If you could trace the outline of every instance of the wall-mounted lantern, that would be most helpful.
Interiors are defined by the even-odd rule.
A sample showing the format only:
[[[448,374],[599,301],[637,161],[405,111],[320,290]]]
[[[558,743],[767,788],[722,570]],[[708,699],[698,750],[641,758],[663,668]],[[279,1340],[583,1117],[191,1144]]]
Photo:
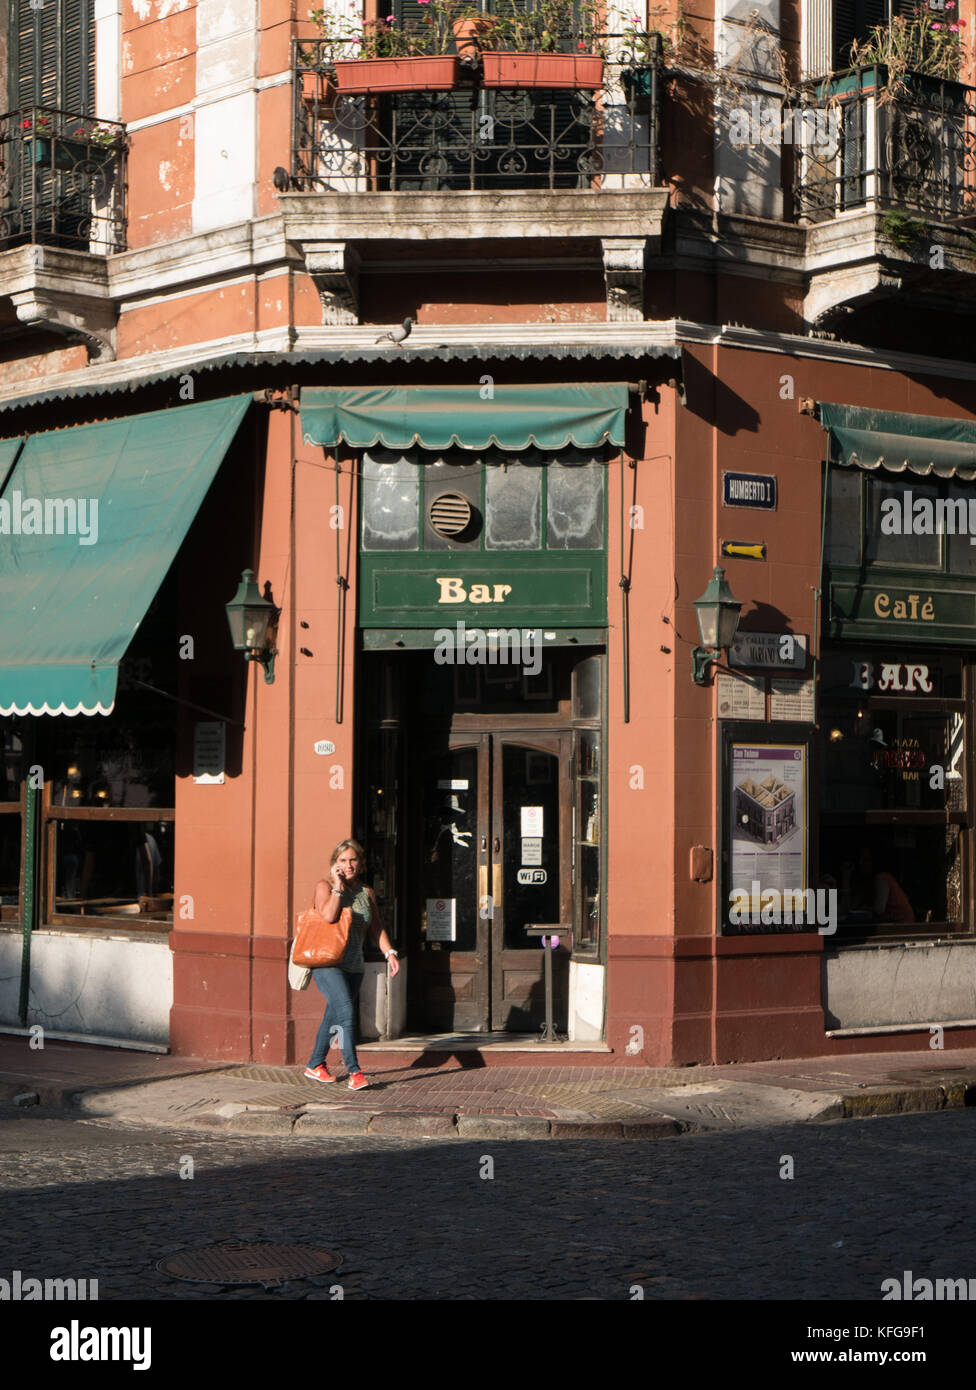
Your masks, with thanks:
[[[713,571],[713,576],[702,596],[694,602],[701,641],[702,645],[693,650],[693,678],[696,684],[705,684],[708,666],[719,659],[720,651],[730,647],[735,637],[742,605],[734,596],[725,579],[725,570],[717,565]]]
[[[252,569],[244,569],[236,595],[225,605],[234,649],[243,652],[247,661],[259,661],[263,664],[266,683],[274,683],[274,634],[277,624],[278,611],[273,603],[259,592]]]

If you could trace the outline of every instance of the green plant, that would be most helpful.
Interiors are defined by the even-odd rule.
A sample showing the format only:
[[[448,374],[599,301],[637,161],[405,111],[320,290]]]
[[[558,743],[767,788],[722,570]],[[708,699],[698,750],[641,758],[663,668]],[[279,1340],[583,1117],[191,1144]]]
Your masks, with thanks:
[[[895,246],[904,251],[909,252],[915,249],[925,236],[927,231],[927,224],[902,212],[895,211],[887,214],[883,219],[882,226],[884,234]]]
[[[114,126],[97,125],[90,132],[89,137],[91,141],[104,147],[111,147],[122,142],[122,132]]]
[[[966,53],[960,33],[966,22],[951,18],[957,7],[953,0],[946,0],[945,17],[940,19],[943,12],[919,8],[912,17],[896,16],[887,24],[874,26],[864,42],[854,41],[851,48],[852,68],[880,65],[888,69],[888,86],[904,85],[906,77],[911,74],[926,75],[946,80],[957,80]]]
[[[626,56],[634,66],[649,65],[655,61],[659,50],[664,59],[675,59],[683,53],[687,45],[688,26],[684,10],[681,6],[676,18],[666,23],[662,21],[668,10],[663,4],[651,10],[646,20],[635,14],[630,16],[623,26],[622,35],[624,40]]]
[[[459,19],[481,17],[481,12],[468,0],[417,0],[425,9],[420,19],[400,24],[393,13],[363,23],[321,9],[310,11],[309,19],[318,26],[319,34],[316,50],[301,50],[301,60],[304,66],[323,66],[327,69],[340,60],[405,57],[449,53],[452,47],[454,22]]]
[[[517,0],[497,0],[492,29],[479,40],[483,47],[523,52],[539,52],[546,53],[580,51],[605,54],[606,50],[600,7],[596,0],[538,0],[532,9],[527,9]]]

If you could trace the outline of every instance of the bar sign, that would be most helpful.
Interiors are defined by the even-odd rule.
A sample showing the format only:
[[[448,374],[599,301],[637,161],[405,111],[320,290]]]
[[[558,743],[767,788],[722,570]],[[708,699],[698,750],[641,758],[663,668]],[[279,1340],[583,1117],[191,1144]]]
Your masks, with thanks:
[[[777,478],[772,475],[761,475],[733,472],[723,472],[723,505],[730,507],[746,507],[764,510],[775,510],[777,506]]]

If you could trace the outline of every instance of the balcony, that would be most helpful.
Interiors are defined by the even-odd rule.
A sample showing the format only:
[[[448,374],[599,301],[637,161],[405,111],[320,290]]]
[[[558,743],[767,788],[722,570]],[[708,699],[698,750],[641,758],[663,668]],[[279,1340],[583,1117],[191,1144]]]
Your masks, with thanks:
[[[85,344],[91,361],[114,359],[116,314],[109,287],[107,257],[126,248],[125,189],[127,141],[123,125],[36,105],[0,116],[0,291],[21,323]]]
[[[484,86],[479,68],[459,65],[457,83],[449,90],[342,95],[332,84],[319,40],[297,44],[295,71],[295,118],[291,168],[292,187],[302,191],[329,191],[345,193],[408,192],[653,188],[659,185],[660,65],[636,65],[623,54],[605,62],[602,89],[581,91]]]
[[[125,250],[125,168],[127,144],[123,125],[45,107],[28,107],[0,116],[0,251],[27,243],[80,250],[103,255]]]
[[[641,320],[645,258],[658,245],[669,191],[660,186],[659,136],[662,81],[660,61],[634,63],[619,40],[606,36],[610,55],[603,67],[601,85],[585,89],[489,85],[480,62],[457,62],[446,89],[345,93],[338,89],[321,41],[296,42],[294,53],[294,116],[290,174],[280,196],[286,239],[301,247],[307,268],[321,293],[324,323],[358,323],[358,273],[362,243],[451,242],[468,245],[534,240],[602,265],[606,282],[608,320]]]
[[[795,207],[799,221],[822,222],[849,210],[872,207],[881,211],[902,211],[940,222],[954,222],[976,213],[976,90],[958,82],[911,74],[904,83],[888,86],[886,69],[872,66],[828,83],[811,84],[804,93],[803,106],[822,117],[820,130],[834,138],[796,145]]]

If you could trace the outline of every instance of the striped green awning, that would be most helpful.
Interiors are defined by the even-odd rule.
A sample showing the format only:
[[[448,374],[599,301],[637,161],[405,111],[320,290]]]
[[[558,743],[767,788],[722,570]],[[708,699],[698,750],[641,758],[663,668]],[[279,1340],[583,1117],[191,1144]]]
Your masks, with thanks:
[[[906,471],[923,476],[956,477],[969,481],[976,478],[976,422],[818,402],[819,420],[829,434],[830,462],[870,470],[882,468],[898,473]]]
[[[591,448],[607,443],[623,447],[629,395],[626,383],[481,387],[476,381],[467,386],[314,388],[302,390],[301,419],[305,443],[333,447],[342,442],[357,448],[383,447],[404,450],[414,447],[440,451],[456,446],[468,449],[498,448],[514,452],[532,447],[550,451],[568,447]],[[489,399],[481,398],[487,388],[494,392]]]
[[[249,394],[30,436],[8,477],[0,501],[0,715],[109,714],[114,707],[118,665],[181,544],[253,397]],[[7,446],[20,441],[0,442],[0,477]]]

